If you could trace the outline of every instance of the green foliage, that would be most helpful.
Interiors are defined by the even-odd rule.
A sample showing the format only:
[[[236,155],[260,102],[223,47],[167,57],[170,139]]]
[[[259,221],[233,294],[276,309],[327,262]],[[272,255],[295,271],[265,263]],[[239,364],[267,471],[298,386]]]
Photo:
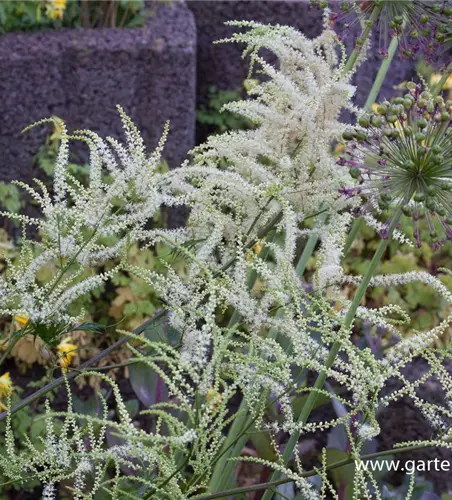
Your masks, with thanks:
[[[250,121],[227,110],[223,110],[224,105],[228,103],[241,100],[241,92],[236,90],[219,90],[214,86],[209,88],[207,105],[201,105],[196,114],[197,122],[208,130],[208,133],[216,134],[225,132],[227,130],[233,130],[250,128],[252,125]]]
[[[22,32],[55,29],[63,27],[70,28],[83,27],[87,28],[100,27],[135,27],[143,25],[147,13],[144,0],[95,1],[77,0],[61,0],[57,2],[53,0],[39,0],[21,1],[7,0],[0,2],[0,34],[18,31]]]
[[[17,186],[8,183],[0,182],[0,204],[2,208],[9,212],[17,212],[23,208],[23,202],[21,198],[21,194]]]
[[[414,330],[424,330],[437,325],[444,319],[447,308],[446,302],[442,299],[426,284],[418,283],[410,283],[387,289],[377,287],[368,289],[366,296],[366,302],[373,307],[379,307],[390,304],[395,304],[404,308],[408,313],[411,319],[410,323],[400,327],[407,333]],[[383,274],[404,273],[429,269],[440,278],[447,287],[452,286],[452,277],[436,272],[439,266],[452,261],[452,248],[447,244],[435,253],[426,242],[429,230],[427,224],[420,224],[420,231],[424,242],[419,249],[392,241],[388,247],[385,258],[380,267],[379,272]],[[345,259],[344,264],[345,273],[354,275],[364,273],[368,264],[368,260],[373,253],[378,243],[379,237],[373,229],[363,225],[360,233],[355,241],[352,249]],[[412,234],[411,221],[403,217],[401,230],[407,234]],[[448,343],[449,335],[443,338],[444,345]]]

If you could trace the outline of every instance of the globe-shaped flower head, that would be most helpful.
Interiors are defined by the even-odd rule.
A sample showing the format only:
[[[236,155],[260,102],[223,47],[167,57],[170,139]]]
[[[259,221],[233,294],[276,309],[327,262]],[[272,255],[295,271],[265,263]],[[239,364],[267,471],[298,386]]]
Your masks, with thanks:
[[[338,163],[349,167],[350,176],[357,182],[353,187],[343,187],[342,192],[347,196],[359,196],[365,200],[360,210],[388,215],[381,237],[388,237],[388,228],[393,226],[392,222],[402,214],[412,217],[414,224],[414,234],[418,247],[421,243],[418,221],[425,216],[428,225],[433,248],[437,248],[444,242],[444,238],[452,239],[452,101],[445,102],[441,97],[434,97],[413,82],[408,82],[407,87],[408,92],[403,96],[379,104],[373,112],[359,118],[359,126],[344,133],[346,144],[345,152]]]
[[[389,42],[394,37],[398,37],[400,44],[400,57],[405,58],[416,58],[422,55],[428,63],[441,68],[445,67],[450,60],[450,39],[452,31],[452,0],[343,0],[339,2],[324,0],[311,0],[311,4],[318,7],[324,7],[331,6],[332,11],[330,15],[331,23],[337,26],[340,35],[361,31],[356,27],[358,19],[363,23],[371,23],[373,13],[377,11],[378,15],[373,24],[379,33],[380,53],[386,56]],[[361,43],[359,38],[357,44]]]

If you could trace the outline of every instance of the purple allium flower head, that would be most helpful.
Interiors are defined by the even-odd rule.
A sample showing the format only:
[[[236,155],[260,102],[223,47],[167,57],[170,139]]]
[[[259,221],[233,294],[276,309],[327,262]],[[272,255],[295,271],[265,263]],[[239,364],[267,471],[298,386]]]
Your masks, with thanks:
[[[434,97],[413,82],[408,82],[405,96],[395,98],[390,102],[386,101],[378,105],[375,110],[359,119],[359,127],[346,131],[343,136],[346,143],[345,151],[337,164],[347,166],[355,183],[353,187],[344,186],[342,193],[347,197],[358,196],[366,200],[362,210],[387,215],[386,231],[395,216],[401,213],[412,218],[414,226],[414,236],[418,246],[421,244],[418,223],[421,218],[426,218],[429,228],[432,247],[437,248],[442,244],[445,238],[452,240],[452,101],[445,102],[442,97]],[[388,236],[383,228],[381,234],[383,238]]]
[[[450,51],[452,44],[452,0],[344,0],[340,2],[329,2],[325,0],[311,0],[311,4],[317,7],[325,7],[331,4],[332,11],[331,18],[331,25],[337,25],[341,36],[347,35],[360,19],[367,23],[376,6],[381,9],[375,28],[380,32],[380,44],[379,51],[381,55],[386,55],[390,39],[396,36],[400,41],[400,49],[399,53],[402,58],[415,58],[422,56],[429,63],[441,68],[445,67],[450,59]]]

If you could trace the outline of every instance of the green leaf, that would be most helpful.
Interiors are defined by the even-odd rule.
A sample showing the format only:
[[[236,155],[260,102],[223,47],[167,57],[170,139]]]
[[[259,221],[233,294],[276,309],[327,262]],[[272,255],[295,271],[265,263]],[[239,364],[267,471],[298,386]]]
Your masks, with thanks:
[[[138,399],[147,407],[154,405],[157,401],[158,381],[158,377],[157,373],[144,363],[140,362],[129,365],[129,377],[130,383]]]

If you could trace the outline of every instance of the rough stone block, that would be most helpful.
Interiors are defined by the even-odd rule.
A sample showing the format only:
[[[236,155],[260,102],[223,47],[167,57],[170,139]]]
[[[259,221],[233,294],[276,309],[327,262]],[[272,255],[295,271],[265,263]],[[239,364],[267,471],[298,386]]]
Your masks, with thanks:
[[[79,29],[9,34],[0,38],[0,176],[0,180],[22,179],[28,181],[33,176],[32,161],[49,130],[44,127],[21,134],[24,127],[40,119],[56,115],[64,119],[70,129],[89,128],[103,135],[122,137],[121,125],[115,106],[119,103],[132,118],[141,131],[148,147],[153,148],[160,137],[165,121],[170,119],[171,129],[164,155],[171,167],[179,165],[194,144],[196,55],[196,33],[193,15],[183,2],[168,4],[158,4],[144,27],[129,29]],[[81,159],[86,159],[87,149],[76,148]]]

